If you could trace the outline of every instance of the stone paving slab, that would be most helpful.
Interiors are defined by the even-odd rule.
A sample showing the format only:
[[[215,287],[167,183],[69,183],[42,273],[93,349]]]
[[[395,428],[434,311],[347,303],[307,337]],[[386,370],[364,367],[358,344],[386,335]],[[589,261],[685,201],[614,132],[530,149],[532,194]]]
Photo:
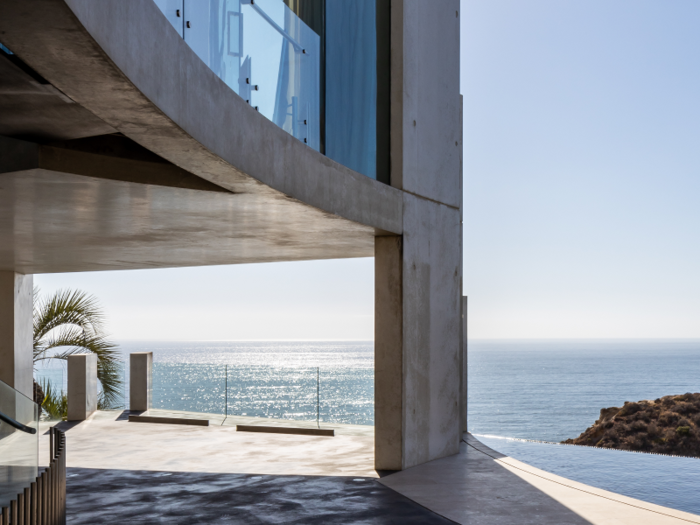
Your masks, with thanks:
[[[299,475],[314,476],[350,476],[379,477],[374,469],[373,436],[364,434],[357,435],[315,436],[237,432],[235,426],[214,425],[209,427],[128,422],[122,413],[114,412],[98,412],[89,420],[77,423],[64,422],[58,426],[66,431],[68,451],[68,467],[107,469],[252,474]],[[41,435],[41,460],[48,460],[48,435]]]

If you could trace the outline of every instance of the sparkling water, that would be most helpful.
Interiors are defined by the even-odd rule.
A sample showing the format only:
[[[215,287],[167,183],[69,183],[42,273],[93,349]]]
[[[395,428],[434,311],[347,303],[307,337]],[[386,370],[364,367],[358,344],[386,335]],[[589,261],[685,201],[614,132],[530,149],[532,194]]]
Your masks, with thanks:
[[[700,391],[700,341],[471,341],[469,347],[468,428],[490,447],[542,469],[587,484],[654,503],[700,514],[700,500],[696,493],[700,482],[700,460],[512,440],[516,438],[556,442],[579,435],[598,418],[600,409],[642,399]],[[374,359],[372,342],[153,342],[120,344],[126,363],[129,352],[154,351],[153,408],[222,414],[291,419],[372,425],[374,421]],[[66,376],[60,366],[38,369],[37,374],[65,384]]]

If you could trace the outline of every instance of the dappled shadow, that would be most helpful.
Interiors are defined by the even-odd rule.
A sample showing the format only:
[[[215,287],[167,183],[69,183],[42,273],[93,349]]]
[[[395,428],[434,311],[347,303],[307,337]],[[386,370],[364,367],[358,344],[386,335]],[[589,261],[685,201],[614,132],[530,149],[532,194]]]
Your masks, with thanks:
[[[447,525],[452,523],[370,478],[325,476],[288,476],[120,470],[69,468],[67,481],[68,499],[68,522],[75,525],[123,522],[183,524],[203,523],[251,524],[274,523],[335,524],[360,523],[370,525],[391,524],[414,525]]]

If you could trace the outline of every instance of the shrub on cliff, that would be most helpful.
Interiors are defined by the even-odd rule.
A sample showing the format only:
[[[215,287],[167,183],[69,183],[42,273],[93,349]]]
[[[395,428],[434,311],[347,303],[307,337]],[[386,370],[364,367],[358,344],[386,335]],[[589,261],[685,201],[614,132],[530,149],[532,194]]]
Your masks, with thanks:
[[[688,393],[683,395],[667,396],[651,401],[625,402],[623,407],[602,408],[599,420],[577,438],[565,440],[561,443],[594,446],[604,448],[700,457],[700,393]]]

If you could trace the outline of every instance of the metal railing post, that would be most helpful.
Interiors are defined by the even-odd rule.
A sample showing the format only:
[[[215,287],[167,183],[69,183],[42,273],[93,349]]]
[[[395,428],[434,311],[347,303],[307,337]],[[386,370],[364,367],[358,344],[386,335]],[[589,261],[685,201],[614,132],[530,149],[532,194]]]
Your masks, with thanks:
[[[24,490],[24,525],[30,525],[31,517],[32,513],[31,512],[31,487],[26,487]]]
[[[37,525],[38,505],[38,492],[37,481],[35,481],[30,484],[31,500],[31,517],[29,525]]]
[[[16,502],[15,516],[13,518],[15,522],[20,525],[24,525],[24,492],[19,494],[18,494]]]

